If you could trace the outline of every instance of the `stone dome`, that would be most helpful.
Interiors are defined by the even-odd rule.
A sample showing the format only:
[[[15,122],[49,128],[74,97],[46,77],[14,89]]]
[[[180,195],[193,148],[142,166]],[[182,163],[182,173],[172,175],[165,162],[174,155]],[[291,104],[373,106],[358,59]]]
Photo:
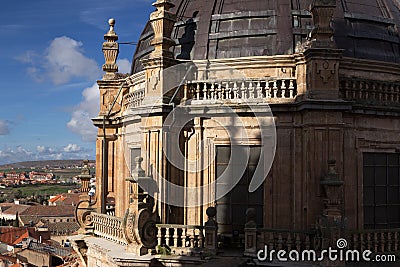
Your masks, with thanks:
[[[172,11],[179,17],[172,35],[177,44],[173,49],[177,59],[195,60],[244,57],[253,56],[292,54],[296,52],[298,46],[306,41],[308,35],[314,26],[309,9],[312,0],[173,0],[175,6]],[[400,41],[399,37],[400,17],[400,0],[336,0],[337,5],[332,24],[335,31],[334,37],[337,47],[344,50],[344,56],[358,58],[400,63]],[[132,63],[132,74],[143,69],[140,59],[145,58],[153,49],[149,42],[154,38],[151,26],[148,22],[138,42]]]

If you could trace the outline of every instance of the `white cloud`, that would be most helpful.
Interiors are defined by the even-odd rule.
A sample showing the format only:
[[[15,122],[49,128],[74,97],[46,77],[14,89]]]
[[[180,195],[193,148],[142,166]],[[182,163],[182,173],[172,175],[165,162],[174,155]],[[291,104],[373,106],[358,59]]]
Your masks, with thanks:
[[[131,64],[129,60],[127,59],[118,59],[116,63],[117,63],[119,69],[118,72],[121,73],[130,73],[131,69]]]
[[[54,38],[41,56],[33,51],[27,51],[24,55],[17,57],[17,60],[31,65],[26,70],[29,75],[35,80],[40,82],[46,79],[50,79],[55,84],[65,84],[75,78],[82,78],[88,80],[93,80],[101,76],[101,70],[96,61],[85,56],[82,43],[66,36]]]
[[[76,144],[68,144],[64,149],[63,148],[64,152],[70,153],[71,152],[78,152],[82,149]]]
[[[46,151],[46,147],[44,146],[39,146],[41,145],[37,146],[37,151],[40,153],[42,153]]]
[[[49,75],[55,84],[60,84],[65,83],[71,80],[71,78],[78,77],[82,77],[90,79],[94,79],[98,77],[100,73],[100,69],[95,61],[84,56],[82,52],[82,43],[65,36],[61,37],[55,38],[51,43],[47,51],[46,57],[48,65],[47,69]]]
[[[0,135],[8,135],[10,132],[7,121],[3,120],[0,120]]]
[[[99,111],[99,99],[100,97],[98,85],[96,83],[92,86],[87,88],[82,92],[83,98],[82,102],[77,105],[72,113],[70,121],[67,123],[67,127],[73,132],[81,136],[83,141],[91,142],[96,140],[97,133],[97,129],[93,125],[91,118],[96,117]]]

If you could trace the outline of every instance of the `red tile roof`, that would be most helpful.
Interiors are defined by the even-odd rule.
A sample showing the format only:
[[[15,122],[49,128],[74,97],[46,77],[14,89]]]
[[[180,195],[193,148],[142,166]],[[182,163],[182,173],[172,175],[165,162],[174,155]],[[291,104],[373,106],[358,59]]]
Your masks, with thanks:
[[[12,204],[12,206],[8,208],[8,209],[3,212],[5,214],[15,215],[18,212],[20,214],[32,206],[26,205]]]
[[[49,200],[50,203],[59,203],[63,205],[71,205],[76,206],[77,204],[80,200],[79,198],[82,193],[63,193],[65,194],[61,194],[54,197]]]
[[[74,216],[75,211],[75,207],[71,206],[28,206],[30,207],[26,209],[19,213],[20,216],[29,215],[34,216],[45,217],[43,216],[50,217],[65,217]]]
[[[23,238],[25,238],[29,237],[29,233],[27,228],[23,228],[5,227],[0,227],[0,242],[5,243],[9,245],[13,245],[17,244],[21,242]]]

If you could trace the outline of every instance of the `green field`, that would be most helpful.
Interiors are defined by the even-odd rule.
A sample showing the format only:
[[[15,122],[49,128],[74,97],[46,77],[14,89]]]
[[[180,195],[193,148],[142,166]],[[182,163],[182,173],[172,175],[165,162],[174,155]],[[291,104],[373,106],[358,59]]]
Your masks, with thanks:
[[[68,192],[68,190],[79,188],[79,185],[64,184],[48,185],[45,184],[43,185],[36,184],[38,185],[24,185],[16,187],[9,187],[0,189],[0,202],[10,200],[14,198],[25,198],[33,196],[39,196],[48,197],[52,195],[55,195]]]

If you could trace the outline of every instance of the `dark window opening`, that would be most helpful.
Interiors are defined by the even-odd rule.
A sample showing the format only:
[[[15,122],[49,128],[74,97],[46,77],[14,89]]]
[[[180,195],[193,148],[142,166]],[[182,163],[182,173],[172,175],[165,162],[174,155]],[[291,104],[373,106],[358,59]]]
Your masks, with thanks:
[[[219,234],[225,239],[224,244],[228,238],[228,243],[241,242],[239,238],[244,232],[244,228],[246,221],[246,212],[247,208],[254,208],[256,211],[256,222],[259,228],[263,226],[263,197],[264,191],[261,185],[255,192],[251,193],[247,190],[252,179],[257,166],[260,164],[259,161],[261,146],[251,146],[249,151],[250,153],[246,169],[239,181],[229,193],[216,201],[218,229]],[[231,146],[216,146],[216,178],[220,177],[228,167],[228,164],[231,157]],[[217,191],[221,188],[223,188],[227,185],[216,180]],[[239,151],[249,148],[246,146],[236,146],[235,151]],[[233,168],[231,175],[233,176],[237,174],[235,169]]]
[[[363,193],[364,215],[364,229],[381,229],[400,228],[400,153],[363,153]]]

